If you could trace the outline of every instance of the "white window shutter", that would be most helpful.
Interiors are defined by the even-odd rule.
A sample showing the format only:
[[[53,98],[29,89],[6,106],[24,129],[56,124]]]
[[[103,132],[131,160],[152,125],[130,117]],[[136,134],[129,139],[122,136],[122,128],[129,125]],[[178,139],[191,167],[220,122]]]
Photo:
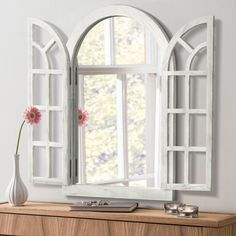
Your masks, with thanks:
[[[60,185],[70,183],[70,149],[68,145],[69,135],[69,118],[68,105],[70,81],[70,69],[68,53],[61,36],[56,31],[54,27],[43,21],[36,19],[28,19],[28,67],[29,89],[29,105],[37,107],[41,111],[42,117],[40,124],[30,127],[29,132],[29,155],[31,168],[31,178],[33,183]]]
[[[210,16],[201,18],[187,24],[178,31],[173,37],[169,43],[163,62],[162,81],[163,106],[162,109],[162,143],[161,160],[162,166],[161,171],[161,187],[165,189],[178,190],[188,190],[209,191],[211,188],[212,148],[212,121],[213,71],[213,29],[214,17]],[[193,84],[200,83],[204,84],[200,92],[206,91],[204,99],[205,105],[201,106],[196,102],[192,104],[193,99],[197,99],[204,100],[196,92]],[[203,27],[204,31],[205,40],[199,42],[193,46],[194,39],[198,36],[198,30]],[[195,68],[195,60],[198,60],[205,53],[204,69],[200,68]],[[188,55],[182,61],[182,67],[178,69],[179,60],[179,51],[175,51],[177,47],[182,48],[182,54]],[[201,130],[199,145],[193,142],[194,137],[199,130]],[[202,124],[194,128],[191,126],[194,120],[204,120]],[[171,59],[175,57],[176,59],[177,68],[171,67]],[[183,101],[181,105],[177,104],[181,96]],[[198,178],[197,175],[200,175],[200,183],[197,182]],[[200,164],[195,164],[199,162],[203,162]]]

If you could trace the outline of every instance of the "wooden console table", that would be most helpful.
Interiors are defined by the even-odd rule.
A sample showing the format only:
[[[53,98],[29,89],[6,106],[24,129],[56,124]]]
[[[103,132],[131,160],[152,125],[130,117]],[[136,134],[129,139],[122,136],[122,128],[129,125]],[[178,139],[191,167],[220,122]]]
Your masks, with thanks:
[[[68,204],[37,202],[28,202],[24,207],[11,207],[7,204],[0,204],[0,234],[2,235],[57,236],[155,236],[236,236],[236,215],[229,214],[209,213],[200,213],[199,218],[192,219],[180,218],[173,216],[164,214],[163,210],[155,209],[139,209],[132,213],[116,213],[82,212],[70,212]]]

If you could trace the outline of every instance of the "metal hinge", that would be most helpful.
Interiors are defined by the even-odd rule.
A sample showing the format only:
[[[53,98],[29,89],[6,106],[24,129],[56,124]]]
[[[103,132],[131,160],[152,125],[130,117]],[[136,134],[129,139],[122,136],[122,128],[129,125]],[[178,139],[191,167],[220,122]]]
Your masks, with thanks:
[[[78,177],[78,159],[76,159],[75,162],[75,176]]]
[[[75,85],[77,86],[78,75],[77,71],[77,67],[75,67]]]
[[[73,68],[69,67],[69,85],[73,84],[72,83],[72,78],[71,77],[72,73],[72,69]]]
[[[71,180],[72,177],[72,161],[70,159],[69,166],[69,174]]]

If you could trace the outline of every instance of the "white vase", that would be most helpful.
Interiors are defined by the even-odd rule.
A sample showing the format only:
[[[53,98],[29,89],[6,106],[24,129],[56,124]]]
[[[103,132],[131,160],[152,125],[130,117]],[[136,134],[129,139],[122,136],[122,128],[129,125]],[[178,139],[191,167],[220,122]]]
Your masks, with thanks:
[[[14,155],[13,166],[13,175],[9,185],[6,191],[7,198],[10,205],[15,206],[20,206],[24,204],[27,201],[28,197],[28,193],[27,189],[20,176],[19,165],[19,159],[20,155]]]

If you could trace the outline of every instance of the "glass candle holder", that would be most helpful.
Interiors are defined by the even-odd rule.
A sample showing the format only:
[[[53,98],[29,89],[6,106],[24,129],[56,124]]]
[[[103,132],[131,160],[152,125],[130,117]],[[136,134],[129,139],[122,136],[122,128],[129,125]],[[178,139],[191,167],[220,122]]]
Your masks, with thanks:
[[[195,218],[198,217],[198,208],[197,206],[189,205],[182,205],[184,206],[179,206],[177,210],[177,215],[181,217]]]
[[[168,214],[177,214],[178,208],[179,207],[183,206],[185,205],[179,202],[169,202],[164,204],[165,213]]]

